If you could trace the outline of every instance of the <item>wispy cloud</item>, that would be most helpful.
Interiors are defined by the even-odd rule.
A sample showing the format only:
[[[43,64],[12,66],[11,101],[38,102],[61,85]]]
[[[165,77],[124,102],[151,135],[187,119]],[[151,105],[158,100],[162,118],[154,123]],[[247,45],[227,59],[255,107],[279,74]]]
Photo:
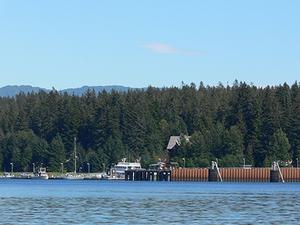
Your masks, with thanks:
[[[159,43],[155,42],[156,43],[151,43],[143,45],[142,46],[142,47],[150,50],[153,52],[161,54],[177,54],[181,55],[192,56],[198,55],[201,53],[198,51],[194,51],[183,49],[177,48],[171,45],[163,43]]]

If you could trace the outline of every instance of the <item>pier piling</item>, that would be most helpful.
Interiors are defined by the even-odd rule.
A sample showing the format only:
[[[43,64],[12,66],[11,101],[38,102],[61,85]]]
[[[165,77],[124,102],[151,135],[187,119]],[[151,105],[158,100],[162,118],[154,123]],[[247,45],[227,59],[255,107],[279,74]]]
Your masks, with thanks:
[[[218,181],[218,173],[216,169],[211,169],[211,167],[208,171],[209,175],[208,173],[208,181],[210,182],[214,182]]]
[[[169,170],[128,170],[126,171],[125,172],[125,180],[128,181],[171,181],[171,171]]]
[[[270,182],[280,182],[280,175],[278,170],[270,170]]]

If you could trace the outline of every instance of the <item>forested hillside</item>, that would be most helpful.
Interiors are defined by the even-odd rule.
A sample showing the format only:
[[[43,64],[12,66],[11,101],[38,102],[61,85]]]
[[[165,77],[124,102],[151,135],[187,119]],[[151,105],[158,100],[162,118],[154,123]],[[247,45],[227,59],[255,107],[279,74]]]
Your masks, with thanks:
[[[126,92],[103,92],[99,94],[89,91],[81,97],[60,93],[54,90],[49,93],[43,92],[28,94],[20,94],[13,98],[0,98],[0,167],[9,172],[12,161],[16,171],[28,171],[32,169],[32,163],[46,165],[50,171],[59,171],[61,162],[65,162],[65,168],[72,169],[73,163],[71,159],[73,152],[73,139],[77,136],[78,162],[84,172],[88,161],[91,165],[91,171],[99,171],[124,157],[134,160],[140,157],[144,165],[155,162],[164,155],[166,146],[170,135],[191,135],[190,142],[182,143],[173,159],[182,165],[182,158],[185,158],[186,166],[208,166],[211,160],[218,158],[221,165],[226,166],[238,166],[242,164],[245,157],[247,164],[252,164],[256,166],[270,166],[272,160],[295,160],[300,156],[300,86],[296,83],[291,86],[284,84],[280,86],[260,88],[243,83],[236,82],[233,86],[221,86],[213,87],[191,84],[180,87],[158,89],[150,87],[144,90],[130,90]]]
[[[97,93],[104,91],[110,92],[113,90],[124,92],[128,91],[129,89],[133,89],[135,88],[126,87],[118,85],[114,85],[112,86],[83,86],[79,88],[71,88],[59,90],[59,93],[65,93],[65,92],[71,95],[76,95],[80,96],[84,94],[87,90],[93,90]],[[34,93],[38,93],[39,91],[50,92],[51,90],[43,88],[37,87],[33,87],[29,85],[19,85],[21,86],[16,85],[10,86],[11,85],[8,86],[0,87],[0,97],[13,97],[21,93],[26,93],[30,92]]]

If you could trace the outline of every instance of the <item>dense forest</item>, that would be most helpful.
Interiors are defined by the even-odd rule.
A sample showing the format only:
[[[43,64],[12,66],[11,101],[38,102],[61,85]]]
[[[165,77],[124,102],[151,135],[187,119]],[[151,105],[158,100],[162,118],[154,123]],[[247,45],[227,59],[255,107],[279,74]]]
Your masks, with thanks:
[[[10,171],[10,163],[13,162],[15,171],[31,171],[33,163],[46,166],[49,171],[59,171],[62,162],[67,170],[71,171],[73,167],[73,159],[74,137],[77,137],[78,163],[81,171],[87,171],[86,164],[90,163],[92,171],[100,171],[125,157],[131,161],[140,158],[144,166],[155,162],[160,158],[164,158],[169,136],[174,135],[187,135],[192,136],[188,142],[183,141],[172,160],[182,165],[184,157],[185,165],[190,167],[209,166],[211,161],[217,158],[221,166],[240,166],[245,158],[246,163],[258,166],[270,166],[273,160],[292,161],[294,166],[298,157],[300,158],[300,86],[297,82],[291,86],[284,84],[279,86],[262,88],[236,81],[232,86],[205,86],[202,82],[198,87],[193,83],[189,85],[184,84],[180,87],[162,88],[150,88],[123,92],[105,92],[97,93],[91,90],[80,96],[62,94],[53,89],[49,94],[45,92],[22,94],[12,97],[0,98],[0,167],[5,171]]]

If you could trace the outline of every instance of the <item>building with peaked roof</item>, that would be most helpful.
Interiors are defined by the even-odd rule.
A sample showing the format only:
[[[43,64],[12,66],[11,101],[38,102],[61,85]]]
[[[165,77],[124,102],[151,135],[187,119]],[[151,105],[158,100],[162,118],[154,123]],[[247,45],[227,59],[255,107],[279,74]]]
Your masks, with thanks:
[[[166,162],[167,166],[170,166],[170,159],[173,153],[174,154],[176,151],[178,146],[180,146],[181,142],[183,139],[188,142],[190,140],[190,136],[184,135],[180,135],[182,136],[170,136],[170,138],[166,149],[167,151],[167,157]]]
[[[180,146],[181,140],[184,139],[186,140],[184,141],[189,141],[190,137],[190,136],[185,135],[183,136],[171,136],[168,143],[167,148],[168,151],[175,149],[178,146]]]

